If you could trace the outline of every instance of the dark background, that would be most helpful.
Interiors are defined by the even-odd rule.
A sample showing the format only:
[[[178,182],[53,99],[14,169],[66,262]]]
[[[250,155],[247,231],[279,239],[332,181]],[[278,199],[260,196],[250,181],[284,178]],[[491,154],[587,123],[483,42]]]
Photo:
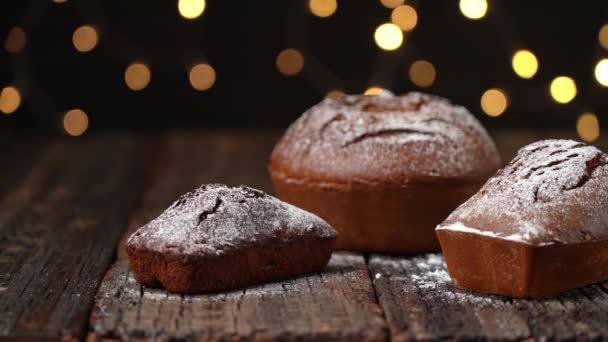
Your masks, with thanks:
[[[564,128],[575,130],[577,117],[588,110],[598,115],[601,124],[606,124],[608,89],[599,85],[593,75],[594,64],[608,54],[598,43],[598,29],[608,21],[608,3],[604,1],[490,1],[487,15],[481,21],[464,18],[458,8],[458,1],[406,1],[418,10],[418,26],[406,35],[406,40],[400,50],[389,52],[378,49],[372,37],[378,24],[390,21],[390,11],[377,0],[339,0],[337,13],[327,18],[311,16],[306,1],[234,1],[208,0],[203,14],[198,19],[186,20],[179,15],[175,1],[68,1],[60,4],[45,0],[2,0],[0,35],[2,44],[11,27],[21,26],[27,34],[27,45],[16,55],[0,49],[0,87],[15,85],[21,90],[22,102],[17,111],[9,115],[0,114],[0,128],[32,130],[61,134],[62,115],[69,109],[81,108],[89,115],[89,131],[159,129],[175,127],[246,126],[286,126],[309,107],[320,101],[329,90],[339,88],[348,93],[361,93],[371,86],[380,86],[398,93],[415,90],[439,94],[466,106],[489,127]],[[504,114],[495,118],[484,115],[479,104],[480,95],[490,87],[500,87],[508,93],[511,104]],[[519,78],[511,68],[511,56],[519,48],[531,49],[539,59],[540,70],[530,81]],[[305,62],[303,72],[291,78],[280,74],[275,67],[276,55],[289,46],[303,51]],[[579,95],[569,104],[561,105],[552,100],[548,91],[550,80],[559,75],[568,75],[576,80]],[[410,82],[407,72],[410,64],[417,59],[431,60],[437,71],[437,78],[431,88],[419,89]],[[215,68],[217,80],[209,91],[194,91],[188,80],[188,70],[195,62],[207,62]],[[134,61],[143,61],[151,68],[152,78],[147,88],[138,92],[130,90],[124,83],[124,69]],[[77,27],[87,24],[95,26],[99,34],[99,44],[89,53],[79,53],[72,44],[72,34]]]

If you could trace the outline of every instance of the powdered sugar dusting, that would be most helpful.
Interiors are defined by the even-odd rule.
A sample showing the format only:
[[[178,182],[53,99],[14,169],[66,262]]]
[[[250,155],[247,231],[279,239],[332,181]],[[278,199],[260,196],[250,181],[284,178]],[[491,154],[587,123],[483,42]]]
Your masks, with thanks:
[[[197,254],[219,256],[227,252],[254,246],[263,246],[275,241],[288,242],[305,237],[334,238],[337,234],[328,224],[316,216],[257,190],[243,186],[231,188],[221,184],[208,184],[201,187],[180,197],[176,202],[157,218],[136,231],[129,239],[127,243],[139,247],[176,254]]]
[[[409,93],[402,96],[365,96],[351,95],[337,99],[327,99],[310,109],[290,127],[273,152],[272,167],[279,166],[296,174],[305,174],[323,176],[351,173],[353,177],[365,176],[369,177],[391,175],[397,175],[402,178],[421,177],[487,177],[498,169],[499,159],[494,144],[483,127],[464,107],[454,105],[442,98],[419,93]]]
[[[450,215],[446,221],[437,228],[479,234],[537,245],[559,242],[567,243],[588,241],[608,238],[608,157],[595,147],[571,140],[547,140],[534,143],[521,149],[515,159],[495,176],[489,180],[479,192]]]

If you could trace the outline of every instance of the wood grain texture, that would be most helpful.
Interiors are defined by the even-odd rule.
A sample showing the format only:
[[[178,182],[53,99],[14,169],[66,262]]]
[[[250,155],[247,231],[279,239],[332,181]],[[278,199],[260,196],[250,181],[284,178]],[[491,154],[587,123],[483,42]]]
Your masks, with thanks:
[[[143,288],[130,275],[122,240],[118,260],[104,279],[92,311],[89,340],[148,338],[163,340],[183,339],[192,340],[259,340],[273,338],[292,340],[328,340],[343,339],[382,340],[386,337],[385,326],[375,299],[365,262],[360,254],[342,254],[334,256],[326,272],[237,291],[196,296],[182,296],[168,293],[162,290]],[[125,238],[140,226],[158,215],[180,195],[205,183],[218,182],[234,185],[243,184],[271,192],[267,170],[268,156],[278,136],[277,132],[239,131],[220,132],[174,133],[167,136],[156,161],[155,174],[144,194],[141,204],[133,215]]]
[[[498,296],[477,294],[452,287],[443,257],[438,253],[412,257],[394,257],[374,255],[369,258],[369,269],[374,278],[374,286],[389,327],[392,339],[396,341],[409,340],[452,339],[460,340],[467,339],[501,340],[546,339],[555,340],[605,338],[608,334],[608,283],[595,285],[567,292],[562,295],[535,300],[514,299]]]
[[[121,260],[115,264],[104,280],[97,296],[91,323],[93,331],[91,340],[105,338],[125,339],[140,338],[159,340],[267,340],[271,339],[316,341],[323,340],[380,341],[385,339],[385,328],[380,309],[375,302],[364,258],[358,254],[336,253],[332,258],[325,272],[230,292],[191,296],[182,296],[168,293],[163,290],[142,288],[129,273],[127,260]]]
[[[2,174],[3,180],[12,183],[3,185],[0,201],[0,337],[26,340],[39,339],[77,339],[84,336],[88,315],[95,292],[112,260],[117,242],[124,228],[128,214],[141,190],[141,177],[145,155],[144,150],[136,139],[123,136],[110,135],[78,141],[56,141],[37,147],[40,151],[37,158],[23,154],[37,146],[24,142],[15,149],[12,157],[6,161],[8,165],[15,165],[14,175]]]

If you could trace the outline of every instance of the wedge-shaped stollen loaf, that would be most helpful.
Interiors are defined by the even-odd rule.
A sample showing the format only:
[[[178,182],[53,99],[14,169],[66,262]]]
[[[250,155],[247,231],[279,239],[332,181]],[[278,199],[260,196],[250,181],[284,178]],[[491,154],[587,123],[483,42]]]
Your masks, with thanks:
[[[150,286],[161,285],[171,292],[192,293],[230,289],[322,270],[329,261],[337,234],[328,224],[316,216],[257,190],[243,186],[233,188],[218,184],[208,184],[180,197],[176,202],[157,218],[137,230],[127,241],[127,250],[134,276],[140,283]]]
[[[458,208],[436,229],[447,263],[450,274],[456,286],[473,290],[522,297],[532,297],[548,295],[608,279],[608,156],[597,148],[571,140],[547,140],[534,143],[521,149],[514,160],[486,183],[479,192]]]

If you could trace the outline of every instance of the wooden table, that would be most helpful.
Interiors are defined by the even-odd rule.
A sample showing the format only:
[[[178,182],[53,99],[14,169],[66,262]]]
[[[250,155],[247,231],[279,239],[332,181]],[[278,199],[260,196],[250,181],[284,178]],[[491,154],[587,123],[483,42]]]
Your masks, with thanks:
[[[442,255],[392,256],[336,252],[325,272],[231,292],[194,296],[182,296],[142,287],[131,276],[122,241],[135,229],[156,216],[181,194],[203,183],[220,182],[233,185],[244,184],[271,192],[266,168],[269,152],[281,132],[277,130],[217,130],[147,135],[108,134],[73,140],[46,140],[3,134],[0,139],[3,163],[0,172],[0,336],[12,340],[84,339],[225,340],[370,340],[453,339],[608,338],[608,283],[595,285],[540,300],[523,300],[473,294],[452,288]],[[518,147],[540,138],[568,136],[558,132],[511,132],[496,132],[495,137],[505,160],[510,160]],[[608,145],[605,138],[597,144],[605,150]]]

